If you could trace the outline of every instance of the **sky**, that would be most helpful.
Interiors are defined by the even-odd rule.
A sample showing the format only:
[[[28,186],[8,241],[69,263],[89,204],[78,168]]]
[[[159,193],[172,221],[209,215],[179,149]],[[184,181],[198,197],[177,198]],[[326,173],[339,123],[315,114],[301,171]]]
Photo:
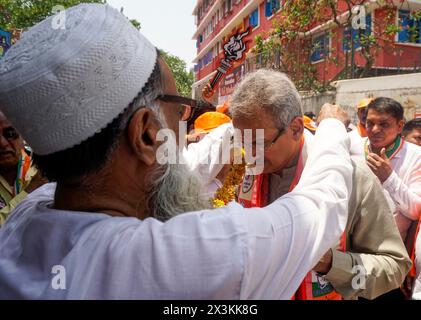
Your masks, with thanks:
[[[137,19],[141,24],[141,31],[155,46],[181,58],[187,63],[188,69],[193,67],[192,61],[196,55],[196,43],[192,38],[195,31],[195,21],[192,13],[197,0],[107,0],[108,4],[118,9],[124,6],[124,14],[131,19]]]

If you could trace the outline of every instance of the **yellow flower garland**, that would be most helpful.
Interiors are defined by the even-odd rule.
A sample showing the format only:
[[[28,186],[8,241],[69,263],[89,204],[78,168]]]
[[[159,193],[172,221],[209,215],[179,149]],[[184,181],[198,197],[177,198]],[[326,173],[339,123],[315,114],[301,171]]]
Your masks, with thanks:
[[[244,150],[242,150],[242,160],[243,160],[241,164],[232,164],[229,172],[224,182],[223,186],[216,191],[215,197],[213,200],[213,204],[214,208],[218,208],[222,207],[226,205],[230,202],[234,200],[236,195],[235,192],[236,187],[242,182],[246,169],[246,165],[244,159]],[[235,155],[236,150],[234,150]]]

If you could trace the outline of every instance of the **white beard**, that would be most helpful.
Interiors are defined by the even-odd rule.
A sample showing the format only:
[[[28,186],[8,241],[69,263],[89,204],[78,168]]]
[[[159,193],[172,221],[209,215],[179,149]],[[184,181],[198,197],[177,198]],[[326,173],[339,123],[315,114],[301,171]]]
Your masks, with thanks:
[[[148,191],[147,206],[152,217],[164,222],[180,214],[208,209],[212,209],[212,203],[206,190],[206,186],[202,181],[203,179],[198,172],[192,172],[189,168],[186,161],[181,161],[183,156],[179,149],[181,147],[176,147],[179,158],[179,164],[163,164],[158,166],[149,176],[147,181],[150,181],[151,188]],[[165,117],[159,106],[153,106],[152,108],[156,114],[163,128],[168,128]],[[169,142],[176,146],[175,136],[168,136]],[[162,163],[160,159],[156,159],[158,163]]]
[[[211,209],[211,202],[208,195],[204,190],[204,187],[198,175],[190,171],[186,165],[176,164],[169,164],[158,167],[151,175],[150,181],[153,181],[151,189],[148,193],[149,195],[147,204],[152,217],[164,222],[180,214],[190,212]]]

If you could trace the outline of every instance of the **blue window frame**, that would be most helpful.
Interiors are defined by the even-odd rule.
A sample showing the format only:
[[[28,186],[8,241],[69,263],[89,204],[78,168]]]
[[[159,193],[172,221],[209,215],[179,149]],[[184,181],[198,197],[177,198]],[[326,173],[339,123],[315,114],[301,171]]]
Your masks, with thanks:
[[[361,47],[361,43],[359,37],[359,30],[357,30],[351,27],[352,28],[345,29],[343,35],[343,51],[349,51],[351,48],[351,34],[352,36],[352,40],[354,44],[354,48],[357,49]],[[362,32],[367,36],[371,35],[372,31],[372,17],[369,13],[366,17],[366,29]]]
[[[421,20],[417,20],[412,17],[409,11],[403,10],[399,10],[399,26],[400,30],[398,34],[398,42],[403,43],[421,43],[421,36],[420,38],[421,30]]]
[[[210,50],[203,58],[203,66],[205,66],[212,62],[213,56],[213,50]]]
[[[253,28],[259,26],[259,15],[258,8],[257,8],[250,14],[249,19],[249,25]]]
[[[329,51],[329,37],[326,33],[313,39],[313,47],[311,57],[311,62],[317,62],[324,59],[328,55]]]
[[[265,16],[268,17],[272,16],[274,13],[280,9],[280,0],[266,0],[265,7]]]

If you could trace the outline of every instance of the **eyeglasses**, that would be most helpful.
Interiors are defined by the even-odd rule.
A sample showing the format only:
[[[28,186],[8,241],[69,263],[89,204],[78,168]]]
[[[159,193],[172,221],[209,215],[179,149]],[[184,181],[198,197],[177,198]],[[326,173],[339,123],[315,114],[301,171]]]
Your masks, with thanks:
[[[181,121],[189,121],[193,119],[197,110],[215,110],[215,106],[210,103],[204,101],[192,99],[185,97],[173,95],[161,95],[157,97],[157,101],[158,100],[169,103],[175,103],[179,104],[179,115]]]
[[[3,129],[2,135],[5,139],[9,141],[13,141],[19,138],[20,135],[19,134],[16,129],[12,127],[8,127],[8,128]]]
[[[285,129],[280,130],[278,129],[279,132],[278,133],[276,137],[270,142],[264,144],[264,149],[267,150],[268,150],[273,147],[273,146],[282,135],[284,134],[285,130]]]
[[[264,150],[266,151],[270,150],[280,137],[284,134],[285,130],[286,129],[279,130],[278,128],[278,133],[275,138],[271,141],[267,142],[269,141],[264,142],[263,147]],[[255,151],[256,149],[256,142],[253,142],[252,146]]]

